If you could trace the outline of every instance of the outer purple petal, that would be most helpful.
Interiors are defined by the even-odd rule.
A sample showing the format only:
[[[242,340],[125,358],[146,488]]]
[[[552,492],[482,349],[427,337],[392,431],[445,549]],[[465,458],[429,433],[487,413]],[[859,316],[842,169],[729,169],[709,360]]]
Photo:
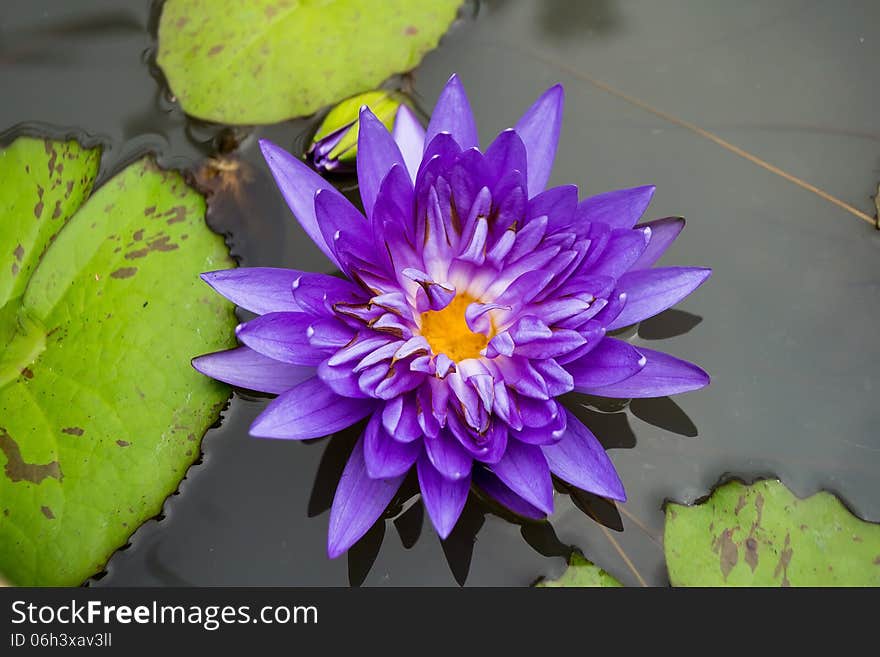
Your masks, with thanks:
[[[337,243],[341,235],[345,237],[347,245],[353,249],[355,255],[367,262],[372,262],[376,254],[371,232],[371,225],[363,215],[346,199],[320,189],[315,198],[315,210],[321,232],[326,244],[332,249],[342,269],[349,275],[351,271],[350,267],[351,263],[346,261],[346,255],[338,250]]]
[[[613,228],[632,228],[644,213],[651,201],[655,190],[653,185],[645,186],[608,192],[584,199],[578,206],[576,214],[577,220],[580,225],[587,223],[604,223]]]
[[[270,358],[290,364],[316,366],[326,359],[331,352],[326,348],[314,348],[308,338],[308,328],[317,318],[303,312],[279,312],[266,314],[240,325],[236,330],[237,338],[248,347]]]
[[[635,347],[623,341],[608,337],[603,337],[600,343],[585,355],[577,360],[566,364],[565,368],[572,374],[576,391],[585,392],[590,389],[606,386],[630,378],[645,367],[646,359]]]
[[[434,137],[443,132],[448,132],[463,150],[479,145],[477,129],[472,111],[464,89],[457,75],[453,74],[449,79],[441,93],[436,104],[426,131],[425,144],[430,144]]]
[[[360,438],[347,463],[337,487],[330,513],[327,550],[328,555],[331,559],[340,556],[362,537],[382,514],[398,490],[404,478],[404,475],[387,479],[373,479],[368,476],[364,459],[364,439]]]
[[[292,365],[272,359],[246,347],[238,348],[209,354],[192,359],[192,365],[196,370],[207,376],[242,388],[275,394],[282,393],[314,375],[315,371],[314,367]]]
[[[604,250],[595,262],[591,264],[587,270],[592,276],[606,276],[614,278],[618,278],[631,268],[647,247],[650,236],[650,229],[637,230],[629,229],[614,229]]]
[[[504,455],[499,462],[491,466],[491,470],[503,483],[528,502],[548,514],[553,513],[553,490],[549,467],[540,447],[519,442],[515,440],[510,440]]]
[[[555,85],[542,94],[516,124],[515,130],[522,140],[526,148],[528,159],[527,184],[528,194],[530,198],[544,190],[550,177],[558,143],[561,128],[564,100],[564,93],[562,85]]]
[[[636,262],[630,267],[633,270],[650,268],[663,254],[673,242],[685,226],[685,219],[680,217],[668,217],[644,223],[637,227],[642,228],[646,227],[651,229],[651,236],[645,250]]]
[[[574,415],[566,409],[567,421],[567,430],[560,441],[553,444],[545,445],[541,448],[548,462],[551,472],[561,479],[577,487],[592,493],[615,500],[625,501],[626,497],[622,483],[603,447],[589,429]]]
[[[422,500],[430,518],[440,538],[445,539],[453,529],[464,507],[468,494],[471,480],[469,475],[457,480],[449,480],[435,469],[428,458],[424,455],[417,461],[417,470]]]
[[[415,462],[422,450],[420,441],[403,442],[396,440],[387,433],[382,425],[382,414],[377,412],[373,414],[366,428],[364,435],[364,457],[368,475],[373,478],[387,478],[405,474]]]
[[[529,519],[541,520],[547,517],[545,513],[516,494],[491,472],[483,468],[474,468],[472,475],[473,481],[481,491],[514,513]]]
[[[473,459],[453,436],[447,431],[441,431],[436,438],[425,438],[424,443],[426,453],[431,463],[443,476],[454,480],[466,477],[470,472]]]
[[[527,175],[527,155],[525,147],[521,139],[513,129],[508,129],[501,132],[489,146],[486,150],[484,161],[488,167],[493,185],[503,176],[513,170],[517,170]]]
[[[251,425],[250,434],[256,437],[301,440],[325,436],[352,425],[370,413],[376,407],[376,401],[372,399],[358,399],[342,397],[333,393],[318,377],[313,377],[282,394],[270,403]]]
[[[257,314],[281,311],[296,311],[301,310],[292,295],[292,285],[304,272],[291,269],[257,267],[259,268],[240,268],[201,273],[201,278],[220,294],[238,306]]]
[[[662,268],[632,271],[626,273],[618,281],[617,290],[627,295],[626,303],[618,317],[607,326],[608,330],[625,327],[653,316],[674,305],[689,295],[711,275],[711,269],[691,267],[668,267]]]
[[[317,246],[338,266],[340,265],[331,249],[324,240],[317,222],[314,207],[314,197],[318,190],[327,190],[342,196],[334,187],[300,160],[270,141],[264,139],[259,142],[261,150],[282,195],[293,213],[305,231]]]
[[[425,138],[426,132],[416,116],[408,106],[402,104],[398,110],[393,128],[392,135],[399,148],[412,182],[414,182],[420,166],[425,145]]]
[[[358,149],[357,154],[357,169],[358,185],[366,216],[371,217],[381,183],[394,164],[406,166],[400,150],[384,124],[365,106],[361,109],[359,117]]]
[[[696,365],[661,352],[639,347],[639,351],[646,357],[646,365],[636,374],[629,378],[607,386],[579,389],[580,392],[614,398],[635,398],[658,397],[696,390],[709,384],[710,380],[709,375]]]

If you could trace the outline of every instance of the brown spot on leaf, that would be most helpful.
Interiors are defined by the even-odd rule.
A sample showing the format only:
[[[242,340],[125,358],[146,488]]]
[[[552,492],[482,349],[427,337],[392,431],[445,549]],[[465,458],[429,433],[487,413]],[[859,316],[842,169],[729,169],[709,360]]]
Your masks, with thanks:
[[[746,547],[745,560],[754,574],[758,564],[758,549],[759,545],[757,540],[752,537],[746,538],[745,547]]]
[[[16,260],[21,261],[24,255],[24,250],[21,244],[18,244],[15,249],[14,248],[13,254],[16,259]]]
[[[16,276],[18,274],[19,270],[19,265],[16,263],[12,263],[11,268],[12,276]]]
[[[111,278],[120,279],[129,278],[133,276],[137,271],[137,267],[125,267],[117,269],[110,274]]]
[[[53,175],[58,156],[57,152],[52,146],[51,142],[47,141],[44,143],[46,152],[49,156],[48,165],[48,172],[50,177]]]
[[[166,220],[169,225],[180,222],[185,221],[186,217],[187,209],[183,206],[176,206],[161,215],[164,216],[169,216],[170,218]]]
[[[37,185],[37,189],[39,200],[35,206],[33,211],[35,218],[39,219],[41,217],[44,207],[43,199],[44,191],[41,185]]]
[[[64,478],[58,461],[54,461],[44,464],[36,464],[26,463],[23,459],[17,442],[9,435],[5,429],[0,428],[0,449],[6,457],[7,461],[4,470],[6,475],[12,482],[27,481],[39,485],[46,477],[52,477],[60,481]]]
[[[267,5],[264,11],[265,15],[268,19],[270,19],[276,15],[278,10],[275,6],[269,5]]]
[[[136,241],[141,241],[143,238],[144,233],[144,229],[139,229],[133,233],[133,240]]]
[[[122,440],[118,440],[117,439],[116,444],[121,447],[126,447],[130,446],[131,443],[127,441]]]
[[[410,25],[405,28],[404,33],[407,36],[414,36],[419,33],[417,32],[419,31],[417,27]]]
[[[181,29],[189,22],[189,18],[187,17],[182,17],[177,20],[175,24],[177,29]]]
[[[34,375],[32,369],[31,371],[28,367],[24,367],[21,371],[21,374],[27,379],[33,379]]]
[[[62,211],[61,204],[60,200],[56,200],[55,208],[54,208],[52,216],[53,219],[57,219],[62,216]]]
[[[876,565],[880,565],[880,555],[879,555],[873,560],[873,564]]]
[[[175,250],[179,248],[177,244],[169,243],[170,237],[166,235],[158,238],[148,243],[150,250],[165,252]]]
[[[193,433],[189,433],[187,436],[187,440],[190,441],[195,441],[196,439],[195,435]]]
[[[163,235],[151,241],[143,248],[131,251],[125,254],[125,258],[131,260],[144,257],[153,251],[160,251],[164,252],[176,250],[179,246],[173,243],[169,243],[171,237]]]
[[[155,213],[156,209],[156,206],[150,206],[146,208],[145,207],[144,214],[145,216],[149,216]]]
[[[219,44],[214,46],[208,51],[207,55],[210,57],[214,56],[218,54],[224,49],[225,45],[223,44]]]
[[[84,430],[79,427],[67,427],[60,430],[65,434],[77,436],[81,436],[84,434]]]
[[[738,549],[736,544],[732,539],[732,529],[727,529],[714,541],[714,549],[719,553],[720,561],[720,567],[725,581],[729,573],[738,562]]]
[[[55,516],[51,509],[47,506],[41,506],[41,511],[46,518],[52,520],[50,519],[55,519]]]
[[[786,536],[783,550],[781,551],[779,560],[774,571],[774,578],[782,575],[781,587],[790,587],[791,584],[787,576],[787,570],[793,555],[793,550],[790,546],[790,533],[787,533]]]
[[[74,186],[74,182],[72,180],[67,182],[65,195],[65,199],[69,199],[73,191]]]
[[[746,504],[745,495],[740,495],[734,510],[735,515],[738,515],[739,513]]]

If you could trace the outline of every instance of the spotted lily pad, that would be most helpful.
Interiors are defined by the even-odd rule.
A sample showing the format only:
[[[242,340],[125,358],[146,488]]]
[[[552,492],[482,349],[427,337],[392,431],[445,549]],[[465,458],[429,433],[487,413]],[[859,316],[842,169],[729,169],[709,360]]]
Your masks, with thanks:
[[[434,48],[455,17],[462,0],[382,0],[326,0],[320,3],[285,0],[166,0],[159,23],[158,61],[172,90],[186,112],[197,118],[231,124],[266,124],[312,113],[321,107],[375,87],[392,74],[414,69],[425,53]]]
[[[748,485],[734,480],[717,488],[705,502],[690,507],[673,504],[667,505],[664,543],[670,582],[677,586],[880,586],[880,525],[866,522],[854,517],[835,496],[827,492],[820,492],[806,499],[798,499],[780,481],[764,480]]]
[[[22,138],[0,153],[0,250],[0,329],[4,333],[0,359],[0,571],[12,582],[25,585],[74,585],[101,569],[106,561],[143,521],[157,514],[198,454],[201,435],[217,418],[229,389],[195,373],[188,362],[195,355],[232,346],[233,308],[199,281],[199,272],[233,266],[222,240],[204,225],[205,201],[176,173],[160,171],[150,158],[135,162],[88,197],[97,172],[100,152],[69,143]]]
[[[569,559],[569,565],[565,572],[556,580],[542,580],[537,583],[536,587],[619,587],[623,586],[618,580],[588,560],[577,552],[573,552]]]

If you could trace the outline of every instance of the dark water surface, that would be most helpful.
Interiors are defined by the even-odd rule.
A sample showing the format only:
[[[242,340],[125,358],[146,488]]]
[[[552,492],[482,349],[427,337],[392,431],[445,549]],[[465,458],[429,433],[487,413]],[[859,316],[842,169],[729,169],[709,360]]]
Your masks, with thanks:
[[[471,502],[453,537],[441,546],[418,503],[407,502],[396,520],[377,527],[346,557],[330,562],[324,554],[328,507],[353,433],[307,444],[251,439],[246,429],[266,401],[238,393],[203,443],[204,457],[165,505],[165,516],[141,527],[92,585],[344,585],[350,583],[406,585],[523,585],[561,572],[568,546],[575,545],[626,584],[666,584],[662,542],[663,500],[694,501],[725,476],[777,475],[800,496],[825,487],[837,493],[863,518],[880,521],[880,438],[878,434],[880,234],[859,218],[702,137],[593,85],[596,78],[674,117],[693,122],[872,216],[880,168],[879,2],[869,0],[834,3],[807,1],[600,0],[524,2],[498,1],[467,5],[464,17],[412,77],[415,98],[429,110],[450,73],[459,72],[469,92],[484,141],[516,119],[542,89],[560,80],[567,92],[565,124],[552,184],[578,183],[586,194],[653,182],[658,188],[649,216],[684,215],[690,222],[664,262],[714,267],[713,279],[675,310],[643,324],[634,340],[699,363],[714,377],[710,388],[678,397],[579,411],[612,453],[630,498],[616,509],[598,500],[559,494],[550,524],[518,526]],[[156,151],[165,165],[201,171],[202,184],[215,188],[208,219],[227,239],[240,264],[326,270],[328,264],[290,216],[255,148],[258,135],[301,151],[314,121],[291,122],[242,134],[237,173],[228,188],[203,162],[230,141],[219,127],[190,123],[150,72],[154,9],[145,0],[5,0],[0,8],[0,131],[32,121],[52,125],[51,134],[88,134],[105,142],[104,176],[146,149]]]

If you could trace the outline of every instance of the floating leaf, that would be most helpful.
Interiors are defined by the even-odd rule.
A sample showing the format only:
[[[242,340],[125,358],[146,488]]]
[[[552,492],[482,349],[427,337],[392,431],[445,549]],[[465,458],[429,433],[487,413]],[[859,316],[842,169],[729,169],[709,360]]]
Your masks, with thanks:
[[[329,0],[322,2],[293,2],[289,0],[166,0],[159,23],[158,61],[172,90],[187,113],[201,119],[234,124],[264,124],[313,113],[317,109],[351,95],[374,88],[392,74],[414,69],[425,53],[434,48],[455,17],[462,0],[424,0],[416,3],[403,0]]]
[[[664,543],[670,581],[676,586],[880,586],[880,525],[865,522],[851,515],[838,498],[827,492],[821,492],[803,500],[796,498],[780,481],[764,480],[750,486],[734,480],[717,488],[704,503],[688,507],[676,504],[667,505]]]
[[[0,214],[3,218],[0,259],[0,299],[5,299],[0,325],[8,336],[0,360],[0,569],[14,583],[28,585],[74,585],[96,572],[142,522],[157,514],[199,453],[199,438],[216,419],[229,390],[191,370],[191,356],[232,346],[233,308],[199,281],[199,272],[233,266],[222,240],[204,225],[205,201],[175,173],[160,171],[150,159],[139,160],[108,182],[83,204],[97,172],[99,153],[74,144],[22,138],[0,153]]]
[[[576,552],[572,552],[569,561],[569,566],[563,574],[556,580],[542,580],[537,583],[536,587],[619,587],[623,586],[618,580]]]

